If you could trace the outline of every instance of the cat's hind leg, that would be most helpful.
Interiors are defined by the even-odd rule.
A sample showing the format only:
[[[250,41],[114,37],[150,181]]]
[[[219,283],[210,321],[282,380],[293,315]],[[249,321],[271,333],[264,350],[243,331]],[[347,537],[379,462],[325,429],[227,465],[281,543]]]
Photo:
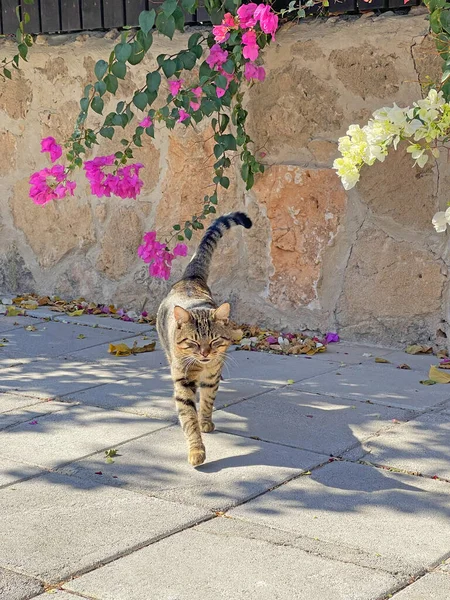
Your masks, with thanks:
[[[200,465],[204,462],[206,457],[205,448],[202,441],[195,402],[197,387],[197,382],[191,379],[182,371],[172,365],[172,373],[174,385],[174,396],[179,418],[188,446],[188,459],[190,464],[194,466]]]
[[[221,365],[218,369],[205,371],[201,374],[199,384],[200,399],[199,416],[198,418],[201,431],[207,433],[214,431],[215,426],[212,420],[212,413],[215,399],[218,389],[221,377]]]

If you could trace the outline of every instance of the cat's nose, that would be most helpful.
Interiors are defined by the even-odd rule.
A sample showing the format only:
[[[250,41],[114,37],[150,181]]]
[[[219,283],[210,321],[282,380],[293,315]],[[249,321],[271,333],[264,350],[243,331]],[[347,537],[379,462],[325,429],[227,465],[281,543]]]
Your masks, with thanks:
[[[200,349],[200,354],[204,357],[208,357],[210,353],[210,349],[206,347],[204,347]]]

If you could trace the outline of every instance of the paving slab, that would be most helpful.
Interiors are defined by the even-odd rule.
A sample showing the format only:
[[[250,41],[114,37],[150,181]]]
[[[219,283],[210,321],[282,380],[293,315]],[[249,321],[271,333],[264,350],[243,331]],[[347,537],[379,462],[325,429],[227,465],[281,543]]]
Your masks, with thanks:
[[[33,325],[37,326],[41,322],[34,318],[26,316],[8,317],[4,315],[0,315],[0,331],[1,337],[8,337],[7,332],[14,330],[19,330],[24,327],[29,325]]]
[[[203,435],[208,460],[205,464],[195,469],[187,462],[187,448],[181,428],[176,425],[122,445],[119,450],[120,456],[111,464],[105,463],[104,456],[98,454],[67,466],[63,472],[97,482],[99,478],[96,472],[102,471],[101,480],[103,484],[121,486],[165,499],[205,507],[212,510],[222,510],[250,498],[299,473],[327,460],[327,456],[217,432]]]
[[[374,360],[375,357],[387,357],[394,352],[392,348],[389,348],[348,342],[328,343],[326,352],[317,354],[312,357],[313,360],[338,362],[346,365],[367,363]]]
[[[54,321],[64,323],[75,324],[93,327],[97,327],[138,334],[143,332],[155,330],[153,325],[142,323],[138,323],[131,321],[125,321],[107,316],[89,315],[84,314],[79,316],[71,316],[57,311],[53,311],[45,307],[34,310],[27,310],[27,315],[37,318],[49,318]]]
[[[0,391],[17,392],[24,396],[32,398],[42,398],[46,399],[66,395],[71,392],[82,390],[107,383],[111,383],[121,379],[120,374],[114,373],[113,369],[105,368],[98,364],[92,364],[81,361],[71,361],[62,359],[44,360],[27,364],[20,364],[1,370],[0,385]]]
[[[396,473],[364,465],[346,462],[335,461],[312,472],[311,476],[302,476],[231,511],[230,516],[276,528],[298,535],[317,539],[324,543],[323,552],[327,553],[327,544],[334,545],[341,555],[353,548],[356,553],[383,564],[385,569],[393,573],[399,572],[409,576],[423,570],[424,566],[436,564],[449,554],[450,524],[450,485],[445,482]]]
[[[28,600],[35,597],[39,593],[43,591],[43,585],[34,579],[0,568],[0,598],[7,600]]]
[[[392,596],[393,600],[448,600],[450,596],[450,578],[449,574],[438,572],[426,574],[426,575],[396,594]]]
[[[91,568],[131,550],[156,538],[197,522],[204,517],[205,511],[195,508],[172,503],[124,490],[118,490],[54,473],[48,473],[40,477],[0,490],[0,512],[9,517],[0,521],[1,566],[41,579],[49,583],[56,583],[86,569]]]
[[[412,370],[416,370],[428,373],[430,366],[439,364],[439,359],[435,356],[431,354],[424,354],[410,355],[404,351],[398,350],[387,354],[385,359],[389,360],[392,367],[396,367],[405,364],[409,366]],[[374,360],[372,357],[372,363]]]
[[[27,396],[5,392],[0,392],[0,413],[5,413],[12,410],[25,407],[36,403],[38,401],[34,398],[31,398]],[[0,417],[0,423],[1,421],[1,415]]]
[[[227,354],[227,358],[223,373],[224,380],[235,380],[242,378],[270,386],[287,385],[289,380],[298,381],[326,373],[336,368],[335,362],[326,360],[320,361],[314,360],[316,356],[311,357],[299,356],[282,356],[259,352],[239,351],[230,350]]]
[[[294,387],[305,391],[362,401],[371,401],[375,403],[390,406],[397,406],[409,409],[422,410],[435,406],[450,398],[450,386],[442,385],[425,386],[420,384],[420,380],[428,379],[428,370],[402,370],[388,364],[365,364],[340,368],[319,376],[296,383]]]
[[[37,600],[80,600],[78,599],[92,600],[92,596],[90,599],[86,596],[79,594],[80,593],[75,594],[65,591],[61,589],[57,589],[53,588],[51,591],[42,595],[34,597]],[[96,600],[102,600],[97,598]]]
[[[305,393],[288,387],[253,398],[215,413],[214,418],[217,430],[251,437],[256,436],[264,440],[288,445],[327,454],[339,455],[368,437],[386,429],[396,427],[392,419],[404,421],[411,417],[411,411],[386,407]]]
[[[124,411],[156,418],[168,419],[177,421],[177,414],[173,394],[173,386],[169,368],[146,370],[144,374],[137,375],[131,374],[128,379],[78,392],[67,394],[63,399],[71,399],[86,404]],[[252,397],[267,392],[269,388],[246,379],[239,379],[235,381],[229,380],[221,382],[215,404],[216,409],[230,405],[243,399]]]
[[[219,518],[167,538],[97,570],[65,584],[64,588],[106,600],[141,600],[146,598],[191,600],[221,598],[233,600],[373,600],[389,590],[397,581],[392,575],[322,558],[307,553],[296,547],[295,538],[267,528],[238,522],[229,519]],[[208,556],[208,565],[204,569],[198,560],[203,556]]]
[[[363,448],[369,453],[364,456],[364,460],[378,464],[385,465],[412,472],[417,472],[431,476],[438,476],[450,480],[450,414],[436,412],[422,415],[406,424],[395,428],[365,443]]]
[[[66,409],[34,419],[33,424],[26,422],[7,429],[2,433],[2,443],[0,447],[0,456],[16,460],[20,457],[23,462],[45,468],[54,468],[103,449],[113,448],[120,443],[167,426],[167,422],[121,412],[107,410],[89,406],[67,405]]]
[[[61,323],[49,322],[34,323],[36,330],[30,331],[23,327],[9,331],[7,337],[8,343],[0,349],[1,366],[5,367],[22,362],[23,360],[51,358],[77,351],[116,341],[124,336],[123,332],[97,328],[88,328],[76,325],[65,325]]]
[[[0,488],[40,474],[42,470],[36,467],[2,457],[0,457]],[[2,598],[1,594],[0,598]]]
[[[41,400],[36,403],[36,399],[31,399],[29,400],[35,404],[0,414],[0,431],[1,431],[19,424],[24,423],[33,422],[42,417],[62,410],[66,410],[69,406],[78,404],[75,402],[67,403],[50,400]]]

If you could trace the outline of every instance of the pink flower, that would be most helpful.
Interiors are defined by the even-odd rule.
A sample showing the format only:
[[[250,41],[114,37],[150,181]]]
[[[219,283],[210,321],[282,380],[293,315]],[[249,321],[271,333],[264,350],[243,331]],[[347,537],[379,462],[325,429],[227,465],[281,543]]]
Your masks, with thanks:
[[[267,34],[271,34],[273,40],[275,37],[275,33],[278,27],[278,17],[273,11],[270,5],[264,4],[259,4],[255,11],[254,17],[259,20],[260,26],[263,32]]]
[[[266,342],[269,344],[278,344],[278,338],[277,338],[273,336],[269,336],[266,338]]]
[[[254,64],[250,62],[246,62],[244,70],[244,75],[247,80],[255,79],[260,81],[264,81],[266,75],[264,67],[261,66],[259,67]]]
[[[240,21],[240,26],[243,28],[249,28],[255,26],[257,21],[254,15],[256,8],[257,10],[257,5],[254,3],[250,3],[248,4],[244,4],[239,7],[237,11],[238,16]]]
[[[153,123],[150,117],[148,116],[147,115],[140,123],[139,121],[139,126],[146,128],[147,128],[153,125]]]
[[[227,41],[230,36],[229,32],[229,28],[225,25],[224,24],[220,24],[213,27],[212,32],[214,36],[215,41],[221,43]]]
[[[180,108],[179,111],[179,117],[178,122],[182,122],[190,118],[190,115],[184,109]]]
[[[176,96],[179,92],[182,86],[182,83],[184,83],[184,79],[177,79],[179,80],[171,81],[169,82],[170,94],[171,92],[172,96]]]
[[[237,29],[238,25],[234,16],[230,13],[226,13],[223,18],[223,19],[222,23],[231,29]]]
[[[149,268],[150,275],[159,278],[169,280],[172,262],[176,256],[186,256],[187,252],[187,245],[179,243],[174,247],[173,252],[169,251],[165,243],[158,242],[156,238],[156,231],[144,233],[143,243],[138,249],[138,254],[146,263],[150,263]]]
[[[139,177],[139,171],[144,165],[140,163],[136,163],[117,168],[116,173],[105,173],[102,168],[114,165],[115,159],[114,154],[109,156],[97,157],[90,161],[86,161],[84,165],[86,176],[90,183],[92,193],[98,197],[109,197],[113,194],[124,199],[129,198],[135,199],[140,192],[144,182]]]
[[[173,252],[174,256],[186,256],[188,252],[188,248],[186,244],[180,243],[179,243],[174,247]]]
[[[329,343],[333,343],[338,342],[340,341],[339,334],[330,332],[326,334],[324,339],[324,343],[328,344]]]
[[[219,44],[214,44],[210,49],[210,53],[206,60],[207,64],[212,68],[216,67],[218,65],[220,66],[226,62],[228,57],[228,52],[222,49]]]
[[[199,109],[201,105],[199,101],[203,93],[203,91],[201,87],[196,87],[191,90],[191,91],[197,99],[197,101],[192,100],[190,103],[190,107],[195,111]]]
[[[216,93],[218,98],[220,98],[224,96],[227,90],[220,87],[216,87]]]
[[[62,147],[56,143],[56,140],[52,137],[48,137],[41,140],[41,153],[48,152],[50,153],[50,158],[51,162],[54,162],[61,157],[62,153]]]
[[[76,186],[75,182],[66,180],[67,174],[63,165],[54,165],[53,167],[44,169],[31,175],[29,182],[31,184],[29,195],[35,204],[43,205],[52,200],[61,199],[68,194],[72,195]]]
[[[258,56],[259,50],[256,40],[256,31],[251,30],[247,32],[242,36],[242,43],[244,44],[243,55],[246,58],[254,62]]]
[[[190,108],[191,108],[195,111],[199,110],[201,103],[199,102],[191,101],[190,104]]]

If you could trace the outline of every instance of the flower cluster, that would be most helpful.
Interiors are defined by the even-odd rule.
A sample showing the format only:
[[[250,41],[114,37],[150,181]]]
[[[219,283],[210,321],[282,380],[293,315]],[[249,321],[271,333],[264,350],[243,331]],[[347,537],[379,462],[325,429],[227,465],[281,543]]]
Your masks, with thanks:
[[[63,165],[55,165],[50,168],[45,168],[33,174],[30,178],[30,190],[29,194],[34,203],[42,206],[52,200],[61,199],[68,194],[72,195],[76,186],[75,182],[67,181],[67,174]]]
[[[52,163],[53,163],[61,157],[62,153],[62,147],[56,143],[56,140],[52,137],[48,137],[41,140],[41,153],[50,152],[50,159]]]
[[[440,154],[438,148],[430,146],[446,134],[450,128],[450,105],[444,101],[442,93],[432,89],[426,98],[415,102],[412,108],[399,108],[395,103],[393,107],[385,107],[374,112],[367,125],[361,128],[357,125],[351,125],[346,136],[339,139],[339,150],[342,157],[335,160],[333,167],[337,172],[341,179],[345,189],[350,189],[358,183],[360,169],[364,164],[371,165],[377,160],[383,162],[391,146],[396,150],[400,140],[408,140],[410,144],[407,149],[418,166],[422,167],[427,163],[430,154],[436,157]]]
[[[170,275],[173,259],[178,256],[187,256],[187,245],[180,243],[176,244],[172,252],[169,251],[166,243],[157,242],[155,230],[144,234],[143,243],[138,249],[138,254],[144,262],[149,263],[149,272],[151,276],[168,280]]]
[[[97,157],[84,163],[84,168],[86,176],[90,183],[92,193],[98,197],[108,197],[115,195],[123,199],[127,198],[131,198],[135,199],[140,192],[144,182],[139,178],[139,170],[145,165],[137,163],[117,168],[116,173],[106,173],[103,168],[114,165],[116,160],[115,155]]]

